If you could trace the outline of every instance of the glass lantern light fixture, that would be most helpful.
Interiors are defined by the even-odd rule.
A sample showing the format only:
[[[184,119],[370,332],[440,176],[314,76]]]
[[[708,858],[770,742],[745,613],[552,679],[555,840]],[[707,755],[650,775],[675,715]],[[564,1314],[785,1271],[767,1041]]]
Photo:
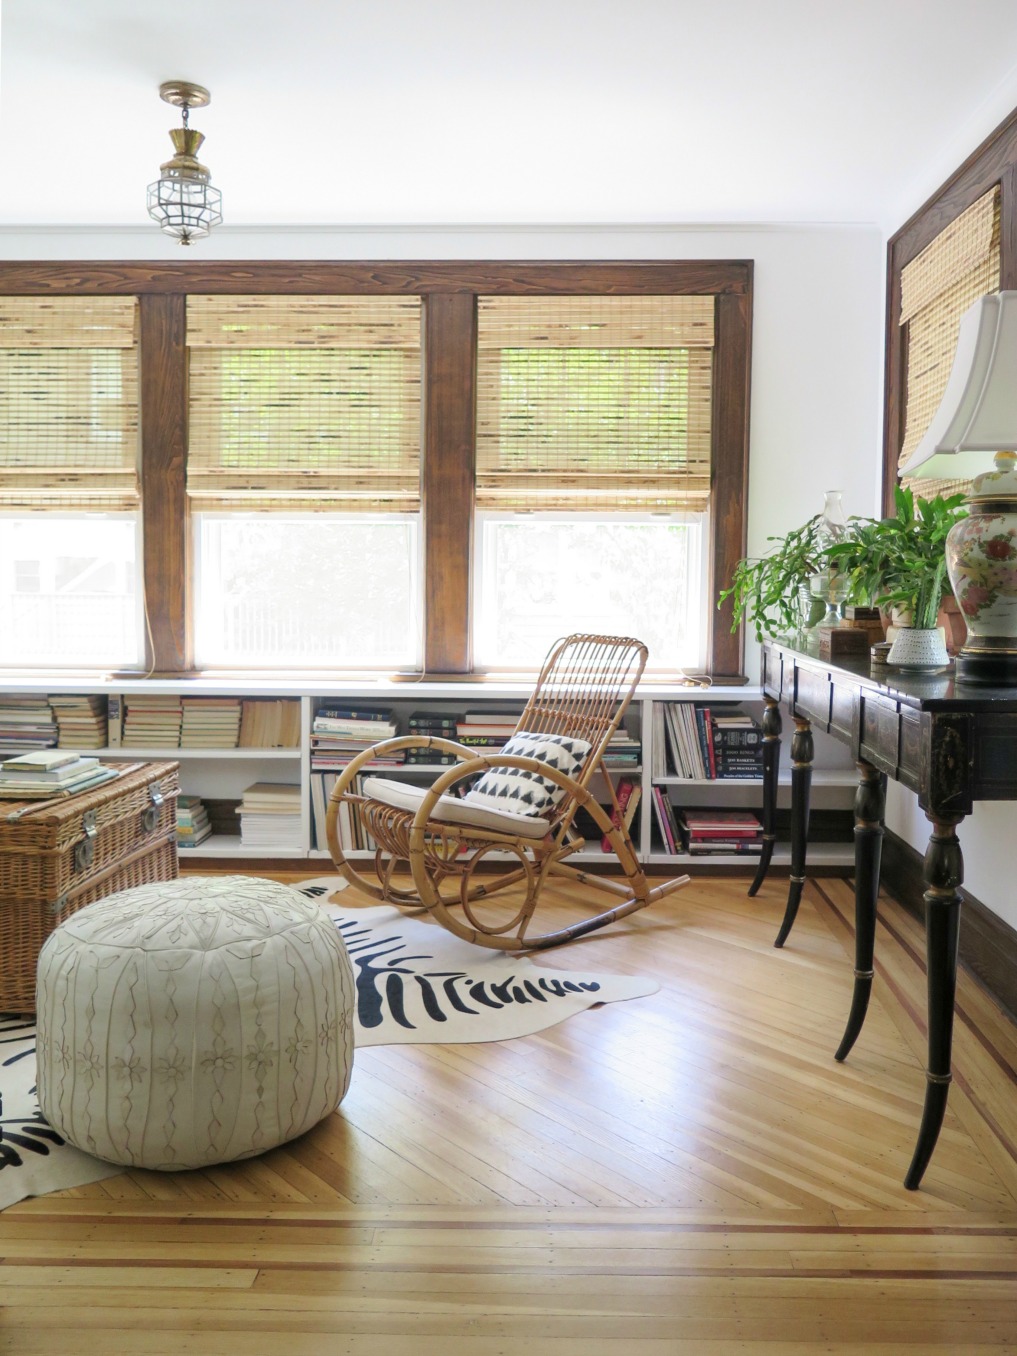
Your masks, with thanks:
[[[1017,291],[1005,291],[980,298],[962,316],[953,364],[939,409],[901,473],[906,476],[974,480],[968,495],[969,515],[952,526],[946,542],[947,570],[969,634],[956,659],[956,676],[963,681],[1011,686],[1017,682]]]
[[[164,232],[186,245],[209,234],[210,230],[222,222],[222,193],[211,185],[209,171],[196,157],[204,139],[204,135],[188,126],[190,108],[205,107],[210,101],[209,90],[187,81],[169,81],[160,85],[159,93],[163,100],[181,109],[182,127],[169,130],[175,154],[160,166],[160,178],[147,187],[147,211]]]

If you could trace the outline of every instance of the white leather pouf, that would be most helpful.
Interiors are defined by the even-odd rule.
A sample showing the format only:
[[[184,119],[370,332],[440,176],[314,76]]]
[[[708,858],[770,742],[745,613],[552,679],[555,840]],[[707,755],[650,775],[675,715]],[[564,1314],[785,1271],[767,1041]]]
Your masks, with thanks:
[[[52,931],[39,956],[37,996],[38,1095],[42,1113],[55,1130],[80,1149],[114,1163],[165,1170],[200,1167],[252,1156],[299,1136],[334,1110],[348,1088],[353,1062],[354,979],[346,949],[329,917],[295,889],[272,881],[239,876],[191,877],[128,889],[84,908]]]

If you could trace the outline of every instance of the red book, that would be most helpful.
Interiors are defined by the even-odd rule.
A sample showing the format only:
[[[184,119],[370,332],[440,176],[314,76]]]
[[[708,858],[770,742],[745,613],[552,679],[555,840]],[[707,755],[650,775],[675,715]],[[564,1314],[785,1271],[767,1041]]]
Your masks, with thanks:
[[[617,790],[617,808],[613,809],[611,815],[611,822],[616,827],[620,827],[624,821],[624,813],[633,791],[633,783],[626,779],[620,781]],[[602,839],[601,846],[604,853],[613,851],[609,837],[605,834]]]

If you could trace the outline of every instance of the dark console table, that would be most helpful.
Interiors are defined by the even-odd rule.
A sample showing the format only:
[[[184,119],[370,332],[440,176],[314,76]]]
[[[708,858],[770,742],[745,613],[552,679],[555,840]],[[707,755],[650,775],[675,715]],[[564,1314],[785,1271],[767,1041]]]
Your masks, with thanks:
[[[871,988],[886,783],[889,777],[914,791],[932,827],[924,864],[928,990],[928,1064],[924,1109],[914,1155],[903,1185],[916,1190],[931,1158],[944,1117],[951,1074],[951,1051],[963,864],[956,829],[976,800],[1017,800],[1017,688],[989,688],[955,682],[951,674],[909,674],[891,668],[871,668],[867,657],[847,657],[830,663],[770,641],[763,648],[764,732],[764,851],[749,893],[755,895],[766,874],[773,851],[782,705],[793,719],[790,888],[784,917],[775,945],[783,946],[794,923],[805,880],[814,726],[850,747],[861,775],[855,801],[856,964],[851,1010],[835,1059],[844,1060],[862,1029]]]

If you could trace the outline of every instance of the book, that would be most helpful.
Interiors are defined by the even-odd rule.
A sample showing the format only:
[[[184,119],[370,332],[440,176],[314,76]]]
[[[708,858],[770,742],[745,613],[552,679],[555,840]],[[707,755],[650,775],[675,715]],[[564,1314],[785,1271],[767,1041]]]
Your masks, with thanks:
[[[762,824],[753,812],[745,810],[701,809],[684,809],[682,813],[684,820],[690,831],[708,829],[718,829],[730,830],[734,828],[747,829],[762,833]]]
[[[16,760],[11,760],[3,765],[3,770],[0,774],[0,784],[7,785],[18,784],[63,786],[80,780],[84,777],[91,776],[98,766],[98,759],[94,757],[72,757],[71,761],[50,769],[38,769],[28,766],[21,768],[16,767]]]
[[[4,770],[43,772],[49,772],[79,761],[78,753],[59,750],[40,750],[26,753],[4,760],[0,767]]]
[[[431,730],[455,730],[462,718],[454,714],[447,714],[424,711],[418,711],[410,714],[408,718],[408,727],[410,731],[426,729]]]
[[[397,732],[396,723],[389,721],[361,721],[319,716],[315,715],[311,728],[315,733],[339,734],[379,741],[394,736]]]
[[[335,719],[346,722],[350,721],[365,722],[390,722],[392,713],[390,708],[378,708],[343,706],[329,706],[318,707],[314,714],[315,721],[321,718]]]
[[[115,769],[100,766],[92,775],[64,786],[50,784],[12,785],[0,784],[0,800],[31,800],[64,799],[95,788],[119,777],[119,772]]]
[[[619,781],[616,793],[617,807],[613,809],[610,817],[612,824],[618,827],[624,827],[627,809],[635,789],[634,783],[626,779]],[[601,844],[602,851],[610,853],[613,849],[609,838],[607,834],[602,836]]]

